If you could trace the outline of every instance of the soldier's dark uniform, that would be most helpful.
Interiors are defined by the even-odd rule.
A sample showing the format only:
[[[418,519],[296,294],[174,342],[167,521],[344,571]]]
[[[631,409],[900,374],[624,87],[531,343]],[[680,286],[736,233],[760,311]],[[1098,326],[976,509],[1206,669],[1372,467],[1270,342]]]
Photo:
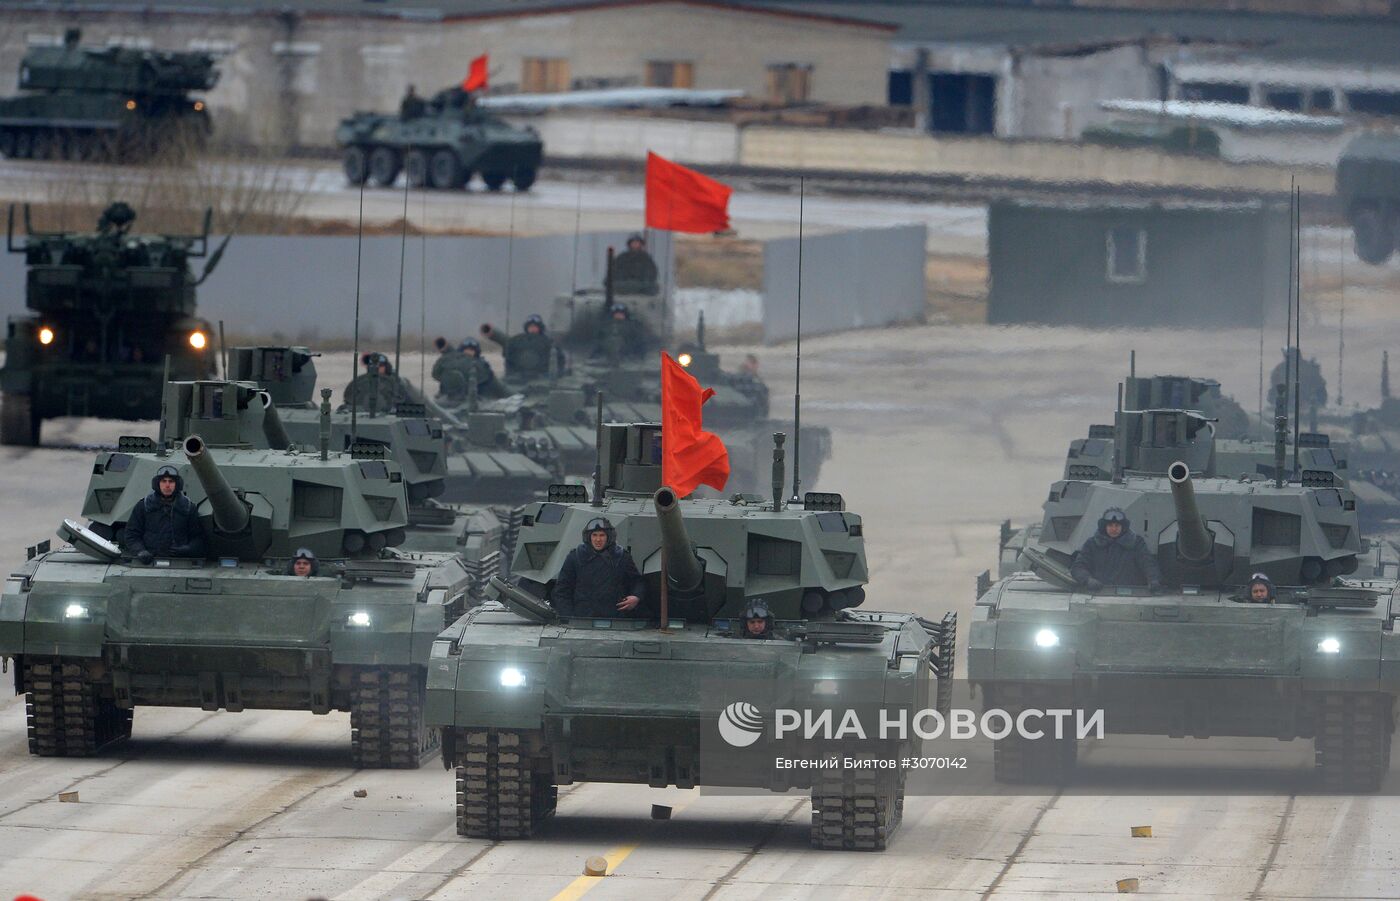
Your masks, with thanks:
[[[1096,534],[1088,539],[1074,555],[1071,572],[1077,582],[1094,592],[1105,586],[1147,586],[1154,590],[1161,589],[1162,578],[1156,558],[1142,537],[1131,530],[1127,516],[1121,508],[1111,507],[1100,517]],[[1110,538],[1106,531],[1110,522],[1122,523],[1123,529],[1118,538]]]
[[[572,617],[628,617],[642,615],[645,598],[643,580],[629,552],[616,544],[614,528],[606,518],[596,518],[589,521],[582,533],[583,542],[569,553],[562,566],[551,595],[551,603],[561,615]],[[601,530],[607,533],[607,542],[603,550],[595,550],[590,543],[590,533]],[[643,601],[631,611],[618,611],[617,604],[630,594]]]
[[[503,347],[505,363],[505,377],[509,380],[527,381],[549,377],[551,355],[555,355],[557,367],[562,371],[563,359],[562,354],[555,346],[553,341],[546,332],[543,320],[539,315],[531,315],[526,321],[522,331],[503,341],[494,330],[484,327],[483,335]],[[538,331],[533,333],[529,331],[531,325],[538,326]]]
[[[613,259],[611,275],[613,292],[624,294],[639,294],[654,295],[659,292],[659,272],[655,262],[645,248],[645,240],[641,234],[632,234],[628,240],[628,249]]]
[[[175,466],[160,466],[151,481],[152,491],[135,505],[128,517],[123,535],[123,543],[127,552],[147,565],[157,557],[185,557],[196,558],[205,556],[207,546],[203,526],[194,504],[184,493],[184,482]],[[159,480],[165,476],[173,476],[176,490],[168,499],[159,492]]]

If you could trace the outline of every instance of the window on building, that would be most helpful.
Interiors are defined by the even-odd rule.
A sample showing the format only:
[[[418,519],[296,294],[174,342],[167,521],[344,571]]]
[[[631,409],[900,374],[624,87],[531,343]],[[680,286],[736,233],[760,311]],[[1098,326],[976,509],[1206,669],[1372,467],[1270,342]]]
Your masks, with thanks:
[[[891,70],[888,75],[887,92],[887,103],[891,106],[911,106],[913,98],[913,73],[909,70]]]
[[[1146,233],[1144,229],[1134,226],[1116,226],[1108,229],[1106,238],[1107,246],[1107,258],[1106,277],[1109,282],[1118,283],[1140,283],[1146,280]]]
[[[646,76],[645,85],[649,87],[676,88],[694,88],[694,63],[689,61],[647,61],[646,66]]]
[[[1283,111],[1303,112],[1304,91],[1298,88],[1290,88],[1272,87],[1266,89],[1264,93],[1264,105],[1270,108]]]
[[[1309,95],[1308,112],[1330,112],[1336,110],[1336,100],[1335,93],[1330,89],[1315,89]]]
[[[526,57],[523,62],[521,90],[528,93],[550,93],[570,90],[570,62],[564,58]]]
[[[812,66],[794,63],[768,65],[768,97],[771,103],[788,104],[807,102],[810,95],[812,72]]]
[[[1180,85],[1180,96],[1182,100],[1248,104],[1250,99],[1249,86],[1230,83],[1202,82],[1185,82]]]
[[[996,78],[989,75],[941,73],[929,73],[930,131],[937,132],[971,134],[992,134],[995,129],[995,110]]]
[[[1400,92],[1382,91],[1347,91],[1347,98],[1348,104],[1351,111],[1368,115],[1389,116],[1400,116]]]

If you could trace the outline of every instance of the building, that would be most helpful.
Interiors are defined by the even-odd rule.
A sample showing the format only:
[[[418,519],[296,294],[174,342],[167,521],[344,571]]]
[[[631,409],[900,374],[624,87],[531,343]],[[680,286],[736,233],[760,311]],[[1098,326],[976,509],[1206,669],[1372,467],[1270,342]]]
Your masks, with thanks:
[[[1004,201],[991,204],[988,217],[989,321],[995,323],[1066,325],[1094,327],[1252,327],[1282,319],[1289,286],[1291,242],[1287,204],[1273,202],[1152,202],[1126,200],[1091,204],[1059,204]]]
[[[895,27],[856,15],[703,0],[449,0],[384,3],[373,0],[121,0],[52,2],[17,0],[8,4],[0,37],[0,94],[15,90],[19,62],[28,45],[60,41],[65,27],[82,27],[85,43],[210,51],[221,58],[221,81],[207,98],[220,134],[261,144],[293,146],[330,144],[337,121],[357,109],[394,110],[409,82],[425,94],[460,82],[472,57],[488,52],[493,92],[552,92],[586,88],[655,86],[742,90],[748,96],[780,103],[885,104],[888,60]]]

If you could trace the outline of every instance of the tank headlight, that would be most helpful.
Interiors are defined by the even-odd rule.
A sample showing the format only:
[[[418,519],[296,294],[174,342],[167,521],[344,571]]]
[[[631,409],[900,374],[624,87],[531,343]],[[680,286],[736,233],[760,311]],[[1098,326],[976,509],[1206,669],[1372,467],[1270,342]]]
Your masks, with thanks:
[[[207,343],[207,337],[202,331],[197,330],[190,333],[188,340],[191,347],[197,350],[203,350]]]
[[[129,111],[135,110],[137,106],[136,100],[132,99],[128,99],[125,104],[125,108]]]
[[[1034,640],[1036,645],[1041,648],[1050,648],[1058,646],[1060,641],[1059,636],[1053,630],[1047,629],[1041,629],[1035,635]]]
[[[40,343],[45,346],[49,345],[53,342],[55,335],[54,331],[50,327],[44,326],[38,331],[38,338]]]
[[[1341,649],[1341,643],[1336,637],[1327,637],[1318,642],[1317,647],[1317,652],[1325,654],[1339,654]]]
[[[822,695],[835,695],[839,694],[839,685],[836,680],[829,678],[825,678],[815,682],[812,689],[813,694]]]
[[[84,605],[76,603],[70,603],[65,609],[65,619],[85,619],[88,615],[88,608]]]
[[[353,627],[365,628],[371,625],[371,618],[369,614],[363,611],[358,611],[350,614],[347,620],[347,625]]]
[[[682,353],[678,356],[677,361],[683,367],[689,367],[693,361],[692,355],[688,353]]]
[[[507,667],[502,669],[499,675],[499,682],[502,687],[513,688],[523,687],[526,682],[525,674],[520,669],[513,667]]]
[[[195,101],[192,108],[196,111],[203,111],[205,107],[204,103],[201,101]]]

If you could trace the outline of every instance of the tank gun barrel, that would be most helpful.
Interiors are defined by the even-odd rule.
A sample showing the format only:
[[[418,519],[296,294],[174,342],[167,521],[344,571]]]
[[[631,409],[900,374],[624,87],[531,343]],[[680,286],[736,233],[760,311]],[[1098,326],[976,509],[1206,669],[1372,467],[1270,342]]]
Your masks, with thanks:
[[[270,448],[277,450],[284,450],[290,447],[292,442],[282,422],[271,397],[269,393],[262,391],[261,396],[264,406],[264,413],[262,427]]]
[[[184,441],[184,451],[210,502],[215,524],[219,531],[229,534],[241,532],[248,525],[249,513],[243,502],[239,499],[211,457],[202,439],[196,435],[191,435]]]
[[[679,591],[691,591],[700,587],[704,576],[704,565],[696,555],[694,546],[690,540],[679,507],[678,498],[671,488],[664,486],[657,490],[653,498],[661,539],[662,551],[668,579],[672,587]]]
[[[1199,512],[1188,465],[1178,460],[1168,467],[1168,477],[1177,519],[1177,550],[1181,557],[1192,562],[1201,562],[1210,558],[1214,545],[1214,540]]]

